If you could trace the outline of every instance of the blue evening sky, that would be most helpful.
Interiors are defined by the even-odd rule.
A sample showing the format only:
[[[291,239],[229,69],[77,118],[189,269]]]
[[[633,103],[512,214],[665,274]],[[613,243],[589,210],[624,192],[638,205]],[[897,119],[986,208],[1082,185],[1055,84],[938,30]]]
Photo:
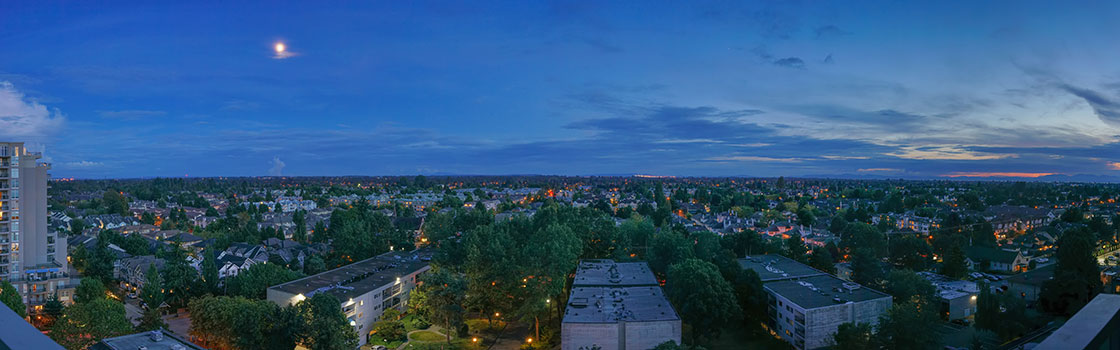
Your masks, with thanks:
[[[87,178],[159,176],[489,174],[830,175],[874,175],[920,177],[1063,174],[1120,175],[1120,3],[1073,4],[1053,1],[828,2],[824,1],[624,1],[508,1],[212,2],[4,1],[0,3],[0,140],[26,141],[54,163],[54,176]],[[273,47],[281,41],[288,49],[281,55]]]

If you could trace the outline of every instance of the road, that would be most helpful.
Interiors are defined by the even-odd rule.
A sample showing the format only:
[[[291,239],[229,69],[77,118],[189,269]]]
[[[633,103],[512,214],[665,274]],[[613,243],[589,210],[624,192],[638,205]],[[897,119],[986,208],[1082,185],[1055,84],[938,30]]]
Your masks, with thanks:
[[[126,297],[124,301],[125,305],[126,312],[126,316],[134,325],[138,325],[140,321],[143,311],[139,305],[139,299],[129,299]]]

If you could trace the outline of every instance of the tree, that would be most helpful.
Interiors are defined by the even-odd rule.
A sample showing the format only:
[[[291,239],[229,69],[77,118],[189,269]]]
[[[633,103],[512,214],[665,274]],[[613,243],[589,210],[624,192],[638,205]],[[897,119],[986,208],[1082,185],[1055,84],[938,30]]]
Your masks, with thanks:
[[[466,283],[459,275],[439,268],[439,270],[428,272],[422,279],[425,284],[421,287],[426,295],[425,309],[430,321],[443,327],[449,344],[451,340],[451,330],[458,329],[462,321],[465,310],[462,306],[466,290]]]
[[[122,216],[130,216],[128,203],[128,199],[116,190],[111,189],[103,193],[101,203],[106,213],[114,214],[118,214]]]
[[[851,262],[851,268],[852,270],[851,277],[854,282],[864,285],[871,286],[878,286],[884,277],[884,272],[880,263],[870,248],[858,248],[853,251]]]
[[[968,270],[965,254],[959,245],[953,245],[943,259],[941,270],[941,274],[954,279],[959,279],[964,277]]]
[[[645,248],[649,245],[655,229],[652,222],[644,217],[631,217],[618,226],[618,236],[620,241],[626,242],[627,247],[620,247],[624,255],[632,254],[636,257],[645,257],[646,252]]]
[[[328,235],[328,230],[326,226],[322,221],[318,221],[315,225],[313,229],[311,238],[311,242],[325,242],[329,236]]]
[[[862,350],[878,348],[875,343],[873,328],[869,323],[844,323],[839,325],[836,332],[832,336],[832,349],[837,350]]]
[[[154,264],[150,265],[145,276],[146,280],[140,292],[140,297],[148,307],[149,311],[154,310],[158,315],[158,310],[165,299],[165,291],[160,273],[159,273]]]
[[[374,323],[372,327],[371,337],[375,336],[389,342],[407,340],[407,330],[403,323],[395,317],[400,313],[395,309],[388,309],[381,315],[381,320]]]
[[[513,306],[513,301],[509,298],[511,294],[510,289],[519,285],[515,279],[518,260],[516,248],[508,243],[513,239],[504,226],[496,228],[489,226],[483,226],[472,230],[466,238],[467,256],[464,267],[467,280],[467,295],[466,304],[487,316],[488,324],[493,325],[492,315],[496,312],[510,312]]]
[[[1100,273],[1094,253],[1096,246],[1093,232],[1084,227],[1067,230],[1058,241],[1057,262],[1053,279],[1045,282],[1042,288],[1040,301],[1044,310],[1061,315],[1071,316],[1092,299],[1101,290]]]
[[[740,318],[740,307],[731,285],[720,275],[717,267],[711,263],[696,259],[688,259],[670,266],[667,278],[666,293],[680,315],[683,321],[691,325],[693,344],[703,337],[719,335],[722,328],[732,324]],[[705,286],[697,289],[696,286]]]
[[[0,302],[1,302],[22,317],[27,317],[26,307],[22,301],[22,297],[15,287],[5,280],[0,280]]]
[[[203,260],[201,263],[201,276],[206,288],[206,291],[210,293],[218,293],[218,285],[220,281],[220,274],[216,259],[213,252],[213,249],[206,249],[203,256]]]
[[[803,263],[807,262],[806,255],[807,249],[800,234],[795,232],[785,241],[786,251],[790,258]]]
[[[76,289],[74,298],[76,303],[83,303],[106,298],[105,287],[99,279],[92,277],[85,277],[81,279],[79,286]]]
[[[228,277],[225,284],[227,294],[231,296],[241,296],[252,299],[265,299],[267,288],[303,277],[301,273],[289,270],[276,264],[268,263],[258,263],[232,277]]]
[[[736,262],[733,278],[724,277],[732,284],[735,295],[745,322],[748,326],[756,328],[762,323],[767,320],[767,300],[768,296],[763,288],[762,282],[756,271],[747,269],[742,269]]]
[[[251,300],[240,297],[208,297],[191,299],[189,306],[192,318],[190,333],[200,345],[215,348],[233,348],[247,350],[292,349],[305,332],[308,319],[296,306],[279,307],[275,303],[263,300]]]
[[[987,283],[980,283],[980,292],[977,299],[977,310],[975,316],[975,327],[979,329],[985,329],[994,332],[998,332],[1000,328],[1000,304],[997,296],[993,293]]]
[[[912,302],[918,303],[924,307],[931,307],[937,289],[925,278],[910,270],[901,269],[903,270],[892,270],[886,280],[885,286],[886,292],[894,297],[895,303]]]
[[[301,309],[307,322],[306,332],[303,338],[302,345],[312,350],[328,350],[351,349],[356,348],[358,344],[358,338],[354,329],[347,320],[341,309],[339,300],[328,293],[319,293],[300,303]]]
[[[888,349],[936,349],[939,345],[940,336],[937,332],[927,331],[937,328],[941,321],[932,307],[923,307],[913,302],[905,302],[900,304],[896,304],[886,313],[880,316],[876,334],[876,341]]]
[[[809,265],[814,268],[830,274],[836,274],[836,269],[834,263],[833,264],[834,259],[831,253],[825,247],[817,247],[813,249],[812,254],[809,258]]]
[[[667,272],[669,266],[688,259],[693,258],[694,254],[691,243],[678,233],[668,230],[663,230],[654,236],[648,258],[650,267],[652,271],[659,274],[663,274]]]
[[[908,269],[917,270],[924,270],[931,260],[932,250],[929,244],[924,240],[912,235],[904,235],[890,241],[890,258],[893,263]]]
[[[807,208],[803,207],[797,211],[797,217],[799,225],[808,226],[812,226],[816,222],[816,218],[812,210]]]
[[[887,248],[887,243],[885,237],[875,227],[865,223],[861,222],[847,225],[841,235],[841,247],[850,251],[858,249],[868,249],[873,258],[877,258],[886,256]]]
[[[151,307],[148,309],[143,311],[139,323],[136,327],[137,330],[142,331],[149,331],[168,328],[167,324],[163,322],[161,313],[159,307]]]
[[[54,295],[49,296],[47,301],[42,308],[42,314],[45,318],[43,327],[49,329],[57,319],[61,317],[65,307],[59,299],[57,291]]]
[[[103,298],[83,303],[75,304],[65,309],[61,318],[54,323],[49,336],[61,345],[71,350],[84,349],[103,339],[131,333],[133,329],[132,325],[127,319],[124,305],[115,301]]]
[[[307,275],[312,275],[320,273],[326,271],[326,266],[324,261],[321,257],[317,255],[313,255],[305,260],[304,267],[304,273]]]
[[[306,221],[306,217],[305,213],[301,209],[293,214],[293,223],[295,227],[293,232],[292,239],[297,242],[304,243],[307,241],[306,233],[307,229]]]

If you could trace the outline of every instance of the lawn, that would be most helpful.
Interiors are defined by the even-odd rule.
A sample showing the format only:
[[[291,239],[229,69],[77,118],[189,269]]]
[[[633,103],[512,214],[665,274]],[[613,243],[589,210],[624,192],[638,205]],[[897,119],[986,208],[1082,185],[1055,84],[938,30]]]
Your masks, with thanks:
[[[405,342],[398,340],[387,342],[380,339],[370,339],[367,345],[384,345],[388,349],[395,349]]]
[[[498,320],[494,320],[492,327],[486,319],[469,319],[465,321],[468,326],[472,334],[494,333],[501,329],[505,327],[505,323]]]
[[[424,330],[426,331],[420,331],[414,332],[409,335],[410,340],[414,341],[429,342],[433,342],[446,341],[446,336],[442,335],[435,332]]]
[[[781,350],[793,349],[791,345],[764,332],[760,329],[754,330],[747,329],[744,327],[736,327],[734,328],[725,330],[719,338],[701,342],[701,346],[711,350],[750,349]]]

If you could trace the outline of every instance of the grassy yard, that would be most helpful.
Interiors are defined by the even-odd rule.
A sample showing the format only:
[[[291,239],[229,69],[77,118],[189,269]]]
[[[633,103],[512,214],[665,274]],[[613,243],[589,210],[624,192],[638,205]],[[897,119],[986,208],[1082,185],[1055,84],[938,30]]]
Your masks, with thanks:
[[[424,330],[426,331],[418,331],[410,334],[409,336],[410,340],[414,341],[427,342],[433,342],[446,341],[446,336],[442,335],[435,332]]]
[[[699,344],[710,350],[752,349],[777,350],[793,350],[791,345],[766,333],[761,330],[750,330],[743,328],[736,329],[728,329],[718,338]]]

